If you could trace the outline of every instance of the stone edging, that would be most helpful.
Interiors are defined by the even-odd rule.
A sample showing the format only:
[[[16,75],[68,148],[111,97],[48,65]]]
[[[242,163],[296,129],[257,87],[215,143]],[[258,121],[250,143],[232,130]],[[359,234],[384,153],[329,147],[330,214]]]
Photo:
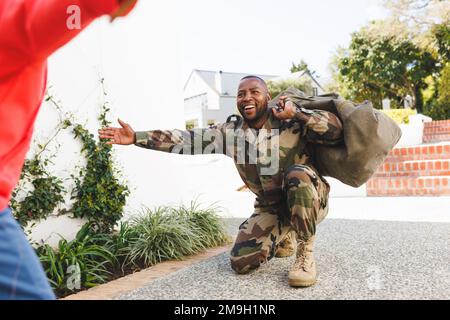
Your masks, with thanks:
[[[205,260],[230,250],[231,245],[224,246],[208,249],[204,252],[197,255],[188,257],[184,260],[180,261],[174,261],[176,260],[162,262],[151,267],[109,282],[84,291],[79,292],[65,297],[60,300],[109,300],[133,290],[139,288],[156,279],[194,264]]]

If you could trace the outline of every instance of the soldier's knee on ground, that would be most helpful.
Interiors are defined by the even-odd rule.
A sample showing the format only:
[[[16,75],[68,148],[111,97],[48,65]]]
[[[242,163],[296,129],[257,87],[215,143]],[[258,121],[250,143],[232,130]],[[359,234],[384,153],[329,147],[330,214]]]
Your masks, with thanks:
[[[245,274],[251,271],[256,269],[262,264],[268,260],[265,256],[263,252],[257,252],[250,255],[237,256],[232,253],[230,255],[230,263],[232,268],[236,273],[241,274]]]
[[[251,260],[248,259],[243,257],[236,257],[230,256],[230,259],[231,267],[236,273],[243,274],[249,273],[251,271],[258,268],[260,264],[258,255]]]

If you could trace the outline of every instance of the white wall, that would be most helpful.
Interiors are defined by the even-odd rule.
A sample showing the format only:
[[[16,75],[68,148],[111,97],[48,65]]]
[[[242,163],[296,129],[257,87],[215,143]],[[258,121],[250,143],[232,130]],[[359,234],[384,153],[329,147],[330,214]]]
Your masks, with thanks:
[[[61,100],[64,110],[76,113],[77,119],[83,123],[87,120],[88,128],[94,133],[98,128],[97,116],[99,111],[98,105],[102,100],[99,78],[104,77],[113,119],[119,117],[132,125],[135,130],[184,128],[183,107],[183,91],[181,57],[179,17],[176,0],[154,2],[150,1],[140,1],[135,11],[127,17],[110,24],[106,17],[95,22],[76,39],[53,55],[49,60],[49,69],[48,82],[52,92]],[[140,208],[141,203],[150,206],[182,201],[181,193],[184,170],[186,164],[170,155],[128,146],[130,147],[115,147],[116,158],[123,169],[123,173],[133,190],[127,205],[127,212]],[[80,146],[69,134],[63,133],[58,140],[61,146],[52,171],[56,174],[67,178],[74,171],[74,165],[83,163],[83,158],[79,156]],[[35,138],[41,141],[50,135],[57,120],[57,114],[51,104],[45,103],[42,107],[35,126]],[[45,232],[57,232],[65,236],[74,233],[61,218],[61,224],[51,220],[44,223],[47,227],[36,226],[36,241],[46,237]]]
[[[136,9],[130,16],[111,25],[106,18],[94,23],[75,40],[52,56],[49,61],[49,84],[51,92],[62,101],[63,110],[75,113],[77,119],[95,133],[98,128],[97,116],[99,111],[99,103],[103,101],[99,78],[104,77],[108,100],[112,110],[112,119],[119,117],[130,124],[136,130],[184,128],[183,89],[180,55],[184,53],[180,43],[179,13],[175,4],[178,0],[171,0],[162,2],[140,1]],[[223,215],[231,215],[229,207],[239,208],[240,204],[226,194],[232,194],[242,183],[231,159],[221,155],[191,156],[172,155],[131,146],[114,146],[116,159],[131,190],[125,211],[125,217],[135,214],[145,205],[149,207],[182,203],[188,204],[196,198],[206,206],[214,202],[225,207]],[[73,238],[83,221],[62,216],[51,217],[31,229],[31,241],[43,241],[55,246],[61,236],[69,240]],[[65,178],[76,172],[76,167],[84,164],[85,160],[80,155],[80,144],[74,140],[70,133],[64,132],[56,139],[61,146],[50,170],[56,175]],[[44,141],[52,132],[58,121],[58,115],[51,103],[44,103],[37,118],[34,137],[39,141]],[[66,186],[69,190],[73,186],[66,182]],[[247,200],[247,205],[253,200]]]
[[[396,147],[402,147],[418,145],[422,144],[423,140],[424,123],[432,121],[430,117],[425,116],[421,114],[416,114],[418,115],[413,115],[409,116],[409,124],[399,124],[402,131],[402,136],[398,143],[397,143]]]

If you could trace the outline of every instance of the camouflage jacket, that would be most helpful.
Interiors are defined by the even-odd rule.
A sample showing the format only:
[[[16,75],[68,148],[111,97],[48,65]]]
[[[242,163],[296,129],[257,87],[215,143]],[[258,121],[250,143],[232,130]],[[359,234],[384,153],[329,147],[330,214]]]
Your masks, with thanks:
[[[262,205],[274,205],[282,201],[282,185],[284,173],[288,167],[294,164],[305,165],[311,168],[320,176],[314,166],[314,144],[336,145],[342,142],[342,124],[338,117],[328,111],[314,110],[304,110],[305,112],[299,111],[293,120],[283,121],[276,118],[270,113],[268,119],[260,130],[251,129],[241,117],[237,116],[237,120],[207,128],[187,130],[157,130],[136,132],[136,145],[142,147],[160,151],[182,154],[200,154],[221,153],[233,158],[238,171],[243,181],[252,192],[256,194],[258,202]]]

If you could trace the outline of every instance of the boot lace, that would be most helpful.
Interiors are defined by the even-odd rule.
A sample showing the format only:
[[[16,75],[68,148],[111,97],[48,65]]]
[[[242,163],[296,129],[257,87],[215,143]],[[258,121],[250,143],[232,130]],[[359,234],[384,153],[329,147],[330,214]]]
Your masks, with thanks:
[[[297,257],[294,263],[293,268],[296,269],[303,269],[304,271],[308,271],[309,269],[309,256],[306,247],[306,242],[302,241],[298,241],[298,246]]]

